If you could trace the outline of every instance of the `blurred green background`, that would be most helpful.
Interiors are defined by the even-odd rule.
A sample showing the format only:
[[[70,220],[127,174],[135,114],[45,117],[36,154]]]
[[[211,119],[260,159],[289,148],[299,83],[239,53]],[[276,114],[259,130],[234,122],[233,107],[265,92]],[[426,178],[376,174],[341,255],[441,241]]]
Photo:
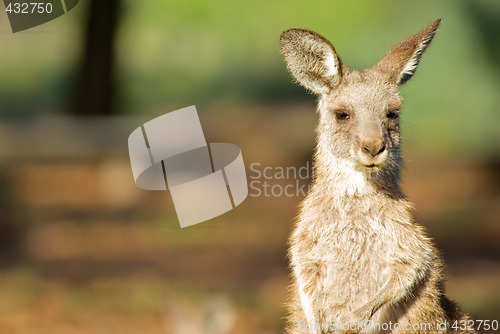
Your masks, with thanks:
[[[416,140],[428,150],[446,150],[458,153],[497,154],[499,137],[496,124],[500,121],[499,104],[500,43],[499,30],[500,7],[495,0],[422,2],[415,4],[405,1],[316,1],[309,6],[300,2],[188,1],[145,1],[121,1],[118,7],[119,17],[115,34],[115,70],[113,77],[117,92],[115,112],[126,114],[147,113],[163,105],[229,105],[238,113],[238,106],[314,100],[299,87],[292,84],[280,55],[277,39],[282,31],[291,27],[305,27],[319,32],[330,39],[347,65],[359,69],[373,65],[393,44],[437,18],[443,17],[443,23],[430,52],[426,53],[424,67],[402,92],[410,100],[405,109],[405,122],[410,128],[406,133],[411,143]],[[1,114],[9,115],[67,111],[71,101],[78,65],[82,58],[82,31],[86,15],[85,0],[77,10],[58,20],[19,34],[10,34],[6,15],[1,16],[2,38],[0,72],[4,78],[0,87]],[[426,135],[417,135],[413,129],[421,130]]]
[[[358,69],[371,66],[393,45],[438,18],[444,19],[432,44],[422,60],[416,75],[402,89],[406,165],[404,188],[417,207],[417,221],[426,226],[447,260],[448,293],[477,319],[500,320],[500,33],[500,2],[493,0],[402,1],[398,0],[328,1],[203,1],[117,0],[102,2],[88,0],[56,20],[23,32],[12,34],[3,6],[0,15],[0,248],[0,333],[282,333],[284,312],[282,306],[289,282],[286,257],[286,242],[300,197],[249,197],[239,208],[208,222],[181,231],[168,193],[146,192],[135,187],[129,167],[126,144],[128,134],[145,121],[163,113],[196,104],[208,142],[233,142],[241,148],[247,168],[253,161],[265,166],[303,166],[311,157],[314,142],[315,98],[291,80],[279,51],[280,32],[292,27],[304,27],[318,32],[331,40],[346,65]],[[295,180],[273,180],[281,184]]]

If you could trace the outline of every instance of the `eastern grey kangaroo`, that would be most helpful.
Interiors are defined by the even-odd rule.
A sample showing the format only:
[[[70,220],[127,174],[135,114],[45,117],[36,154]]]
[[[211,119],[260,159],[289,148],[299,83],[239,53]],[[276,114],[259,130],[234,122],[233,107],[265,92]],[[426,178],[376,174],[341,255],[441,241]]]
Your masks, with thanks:
[[[289,255],[293,279],[289,304],[288,333],[475,333],[464,324],[470,318],[445,296],[443,286],[443,264],[438,252],[422,226],[416,224],[412,217],[412,207],[400,188],[401,152],[400,121],[401,100],[397,90],[413,76],[423,53],[429,45],[440,23],[438,19],[425,29],[396,45],[370,69],[355,71],[344,65],[329,41],[315,32],[303,29],[291,29],[282,33],[280,41],[281,49],[290,72],[301,85],[319,96],[318,108],[317,145],[314,157],[315,176],[310,192],[301,205],[290,243]]]

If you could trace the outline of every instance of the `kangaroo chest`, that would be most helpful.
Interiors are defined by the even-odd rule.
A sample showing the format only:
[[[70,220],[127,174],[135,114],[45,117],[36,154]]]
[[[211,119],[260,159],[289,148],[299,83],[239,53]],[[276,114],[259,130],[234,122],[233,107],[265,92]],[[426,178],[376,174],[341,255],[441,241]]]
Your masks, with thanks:
[[[323,283],[328,299],[334,300],[340,304],[361,303],[367,300],[387,282],[391,273],[391,264],[394,260],[396,244],[401,236],[397,231],[399,227],[399,222],[387,212],[366,207],[362,208],[352,207],[344,211],[338,210],[332,211],[330,217],[322,217],[328,221],[323,221],[325,227],[320,229],[314,252],[324,269]]]

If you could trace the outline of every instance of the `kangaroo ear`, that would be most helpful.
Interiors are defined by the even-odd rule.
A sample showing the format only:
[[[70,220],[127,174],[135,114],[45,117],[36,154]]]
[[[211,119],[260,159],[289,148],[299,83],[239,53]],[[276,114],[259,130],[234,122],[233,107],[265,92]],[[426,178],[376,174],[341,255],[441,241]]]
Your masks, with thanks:
[[[317,94],[328,94],[340,81],[342,70],[342,64],[332,45],[323,37],[316,33],[309,30],[296,28],[290,29],[282,33],[280,40],[281,51],[287,64],[288,68],[294,77],[301,85]]]
[[[432,40],[441,21],[440,19],[434,22],[425,29],[418,33],[404,40],[392,48],[374,67],[377,71],[385,73],[389,76],[390,81],[394,82],[399,85],[401,85],[408,81],[414,74],[418,65],[422,55]]]

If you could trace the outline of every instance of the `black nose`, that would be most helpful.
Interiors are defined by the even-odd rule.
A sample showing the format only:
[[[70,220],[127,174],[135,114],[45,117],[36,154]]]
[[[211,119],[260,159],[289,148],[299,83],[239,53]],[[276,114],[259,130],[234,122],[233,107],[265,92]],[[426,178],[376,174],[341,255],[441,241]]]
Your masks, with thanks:
[[[367,140],[363,140],[361,147],[362,147],[362,151],[366,154],[370,155],[374,157],[380,154],[385,151],[386,148],[383,141],[380,139],[365,139]]]

